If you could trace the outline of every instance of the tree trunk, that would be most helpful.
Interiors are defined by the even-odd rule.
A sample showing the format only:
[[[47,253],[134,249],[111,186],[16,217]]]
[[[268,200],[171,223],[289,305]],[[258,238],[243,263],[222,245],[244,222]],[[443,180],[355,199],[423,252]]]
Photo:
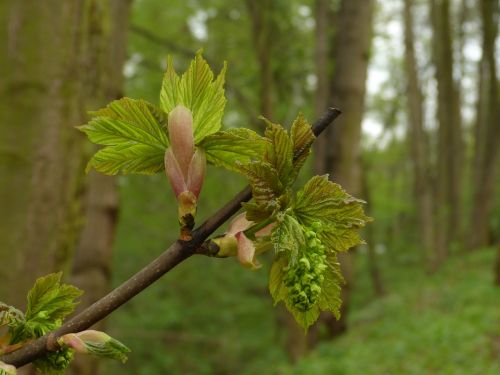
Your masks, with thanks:
[[[86,147],[84,137],[73,127],[86,122],[86,110],[98,108],[121,93],[121,75],[124,56],[125,39],[121,37],[127,25],[128,0],[80,0],[71,2],[47,1],[3,2],[0,6],[3,27],[0,36],[2,49],[0,63],[0,160],[0,203],[5,213],[1,226],[0,262],[9,265],[1,275],[0,292],[3,300],[20,306],[24,303],[26,291],[38,276],[67,267],[72,252],[79,240],[74,265],[74,282],[87,292],[80,307],[86,306],[109,288],[109,260],[116,207],[116,194],[113,179],[92,173],[86,183],[83,174]],[[88,215],[82,236],[79,241],[83,211]],[[79,374],[96,373],[88,370],[75,372]],[[5,287],[15,283],[15,290]]]
[[[434,34],[433,39],[433,56],[436,69],[436,77],[438,89],[438,106],[437,115],[439,124],[438,137],[438,174],[436,194],[436,228],[441,228],[436,233],[436,245],[437,265],[441,264],[447,257],[450,245],[457,244],[461,234],[461,194],[462,176],[461,172],[463,159],[462,142],[461,117],[459,103],[459,89],[453,77],[453,68],[454,70],[449,0],[431,0],[431,16]]]
[[[494,200],[496,165],[498,158],[498,145],[500,141],[499,111],[500,103],[498,92],[499,81],[497,76],[495,52],[495,43],[498,32],[498,0],[482,0],[480,4],[483,39],[482,46],[483,53],[479,68],[479,87],[475,136],[474,171],[474,186],[468,239],[469,243],[469,248],[474,249],[491,244],[490,231],[490,221]]]
[[[386,293],[375,249],[375,238],[373,225],[368,225],[365,229],[367,251],[368,253],[368,268],[376,297],[381,297]],[[362,198],[367,202],[366,207],[366,212],[370,217],[372,207],[370,193],[370,188],[366,177],[366,173],[362,173]],[[366,164],[364,164],[364,169],[366,172]]]
[[[344,189],[354,196],[359,196],[361,192],[361,152],[360,148],[361,126],[364,108],[365,86],[372,32],[373,0],[342,0],[337,16],[337,26],[334,44],[335,48],[335,68],[330,87],[331,96],[330,103],[334,106],[341,109],[343,113],[334,126],[327,129],[325,136],[328,140],[329,146],[325,153],[325,172],[329,173],[332,179],[342,185]],[[338,321],[329,315],[325,318],[329,332],[332,337],[346,330],[346,314],[348,309],[350,293],[353,280],[353,258],[351,253],[339,253],[339,259],[346,282],[345,286],[342,290],[342,318]]]
[[[72,283],[85,291],[77,310],[80,311],[94,303],[111,288],[111,272],[112,248],[118,209],[118,200],[116,182],[114,177],[102,175],[93,171],[88,175],[84,201],[85,205],[86,221],[76,250],[72,268]],[[103,47],[100,63],[97,67],[96,77],[100,83],[94,95],[98,102],[94,108],[102,107],[110,101],[123,97],[123,79],[122,68],[126,55],[126,43],[130,6],[131,0],[108,0],[107,8],[101,10],[108,14],[109,31],[95,36],[97,40],[101,40]],[[76,375],[92,375],[98,373],[100,360],[89,357],[82,356],[74,358],[69,373]],[[100,330],[105,330],[105,322],[100,322],[96,328]]]
[[[2,211],[0,230],[0,263],[10,265],[1,272],[0,289],[2,300],[19,305],[24,305],[26,292],[37,277],[63,267],[75,242],[78,231],[77,219],[80,213],[77,197],[82,183],[82,135],[73,127],[83,122],[85,110],[84,100],[90,79],[88,62],[89,42],[87,36],[90,1],[1,1],[0,22],[3,26],[0,30],[0,153],[0,204]]]
[[[418,223],[421,241],[424,256],[426,263],[429,268],[435,268],[434,262],[435,258],[432,192],[426,137],[423,121],[423,97],[419,82],[416,57],[415,58],[413,15],[412,16],[413,0],[405,0],[404,7],[404,21],[405,29],[404,33],[405,53],[405,61],[407,81],[406,94],[407,92],[408,136],[408,141],[410,148],[413,172],[415,200],[417,204]]]
[[[315,111],[316,117],[321,116],[329,105],[329,94],[328,57],[329,51],[328,44],[329,42],[328,27],[331,23],[327,19],[332,16],[329,1],[325,0],[315,0],[315,18],[316,22],[315,35],[315,62],[317,83],[315,99]],[[314,144],[314,170],[318,173],[324,173],[325,168],[325,164],[326,137],[319,137]]]
[[[272,66],[272,51],[273,39],[277,35],[272,35],[271,28],[273,20],[271,14],[273,10],[273,6],[272,1],[266,0],[246,0],[246,4],[250,18],[252,27],[251,31],[256,55],[259,68],[259,82],[260,114],[268,118],[272,118],[273,114],[273,100],[274,80]]]

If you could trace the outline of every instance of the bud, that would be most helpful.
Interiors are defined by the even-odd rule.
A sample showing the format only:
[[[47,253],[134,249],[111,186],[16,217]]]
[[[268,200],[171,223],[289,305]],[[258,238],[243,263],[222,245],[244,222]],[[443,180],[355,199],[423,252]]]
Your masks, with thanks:
[[[0,374],[4,375],[16,375],[17,373],[16,369],[14,366],[3,363],[5,362],[0,361]]]
[[[165,168],[167,176],[177,198],[179,206],[178,213],[178,217],[181,228],[181,239],[188,240],[191,238],[191,231],[194,226],[194,217],[196,212],[197,202],[204,180],[206,167],[206,157],[203,149],[196,149],[194,145],[193,122],[193,118],[191,112],[186,107],[179,105],[172,110],[169,114],[168,122],[169,138],[171,146],[165,153]]]
[[[212,240],[219,248],[218,256],[238,256],[238,259],[242,265],[248,268],[255,269],[262,267],[256,259],[256,255],[257,253],[255,243],[245,235],[245,231],[251,227],[254,223],[246,219],[246,213],[242,213],[234,218],[229,225],[228,231],[221,237]],[[269,235],[275,224],[271,223],[254,234],[257,238]],[[262,245],[262,249],[266,249],[266,247]]]
[[[194,153],[194,145],[193,122],[192,114],[186,107],[179,105],[170,112],[168,116],[168,126],[170,143],[174,154],[184,175],[185,179],[187,179],[189,165]]]
[[[192,192],[197,198],[199,195],[204,181],[206,169],[206,159],[205,152],[201,149],[196,149],[194,154],[189,165],[187,179],[186,183],[188,191]]]
[[[255,255],[255,246],[253,242],[245,236],[244,232],[239,232],[235,235],[238,242],[238,258],[240,262],[244,267],[252,269],[256,269],[261,267],[260,263],[256,260]]]
[[[117,359],[123,362],[127,360],[125,353],[131,352],[128,348],[120,342],[111,337],[104,332],[92,330],[88,330],[73,334],[67,334],[60,337],[57,341],[61,347],[73,349],[76,353],[85,354],[89,354],[112,359]]]

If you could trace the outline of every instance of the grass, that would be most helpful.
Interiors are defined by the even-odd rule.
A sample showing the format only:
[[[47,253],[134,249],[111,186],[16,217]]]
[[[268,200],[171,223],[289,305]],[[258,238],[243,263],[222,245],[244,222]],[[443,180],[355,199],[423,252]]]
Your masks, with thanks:
[[[371,288],[365,272],[359,273],[354,305],[349,318],[350,330],[346,335],[332,342],[323,344],[293,367],[286,365],[277,369],[276,374],[332,375],[369,374],[379,375],[420,374],[486,375],[500,374],[500,289],[493,286],[492,266],[494,258],[494,250],[485,250],[472,254],[460,255],[450,260],[440,272],[431,276],[424,274],[417,266],[385,265],[383,275],[389,292],[382,298],[370,300]]]

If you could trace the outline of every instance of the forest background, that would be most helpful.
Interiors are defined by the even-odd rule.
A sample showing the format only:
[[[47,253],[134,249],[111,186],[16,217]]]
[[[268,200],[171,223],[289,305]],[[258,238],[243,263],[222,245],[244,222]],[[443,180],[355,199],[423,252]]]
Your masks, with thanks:
[[[306,337],[282,307],[274,308],[266,288],[270,259],[263,259],[264,267],[256,272],[244,270],[233,260],[191,258],[103,322],[110,334],[127,344],[133,352],[127,365],[85,360],[75,362],[70,374],[122,373],[129,374],[500,374],[500,156],[499,5],[497,0],[273,0],[201,1],[123,0],[21,1],[8,0],[0,2],[0,266],[0,300],[22,306],[25,293],[37,277],[63,268],[67,280],[87,291],[80,308],[89,305],[161,252],[177,237],[176,202],[164,175],[110,177],[84,171],[85,163],[95,150],[73,126],[87,122],[86,113],[124,95],[156,102],[167,55],[172,55],[177,69],[182,72],[199,48],[216,72],[228,61],[226,127],[250,126],[261,132],[260,114],[288,126],[300,110],[312,121],[331,105],[344,113],[316,144],[314,160],[300,178],[327,173],[351,194],[366,199],[368,214],[376,219],[363,233],[367,243],[341,258],[345,278],[343,319],[323,316]],[[199,217],[206,218],[245,184],[243,179],[214,168],[209,169],[199,206]]]

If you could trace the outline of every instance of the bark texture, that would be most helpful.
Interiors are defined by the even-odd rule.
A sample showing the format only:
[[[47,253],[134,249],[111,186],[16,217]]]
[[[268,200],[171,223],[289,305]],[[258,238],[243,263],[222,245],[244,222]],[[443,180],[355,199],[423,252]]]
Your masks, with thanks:
[[[496,67],[495,44],[498,32],[499,5],[497,0],[481,0],[479,6],[481,12],[482,26],[482,45],[483,53],[479,68],[479,90],[475,131],[474,169],[474,185],[471,214],[468,237],[469,241],[469,248],[473,249],[489,245],[492,241],[490,234],[490,221],[494,202],[495,182],[495,176],[498,171],[498,151],[500,139],[500,98],[498,94],[499,84]]]
[[[83,171],[82,136],[73,126],[81,124],[85,116],[85,99],[91,84],[89,52],[90,42],[88,37],[90,5],[91,1],[12,1],[1,1],[0,8],[0,77],[0,181],[0,204],[2,211],[0,230],[0,263],[10,265],[1,273],[0,292],[2,299],[14,304],[24,305],[25,292],[37,277],[64,266],[75,243],[78,232],[79,203],[77,199],[82,182]]]
[[[0,293],[2,300],[23,307],[25,292],[37,277],[56,270],[69,268],[71,256],[76,246],[72,282],[86,291],[80,309],[97,300],[109,287],[111,242],[114,230],[117,202],[114,179],[92,173],[86,179],[83,172],[85,160],[92,150],[82,136],[74,127],[87,121],[86,112],[104,105],[110,100],[121,96],[122,66],[125,54],[125,35],[130,0],[80,0],[69,2],[9,1],[0,3],[0,17],[4,26],[0,31],[1,48],[0,69],[2,79],[0,83],[0,179],[7,182],[0,185],[0,205],[6,209],[0,227],[0,262],[11,265],[0,277]],[[95,374],[97,369],[93,363],[77,360],[71,374]],[[7,287],[15,282],[15,291]]]
[[[428,155],[428,148],[424,126],[424,120],[423,95],[420,86],[418,74],[417,61],[415,56],[413,12],[414,0],[405,0],[403,13],[404,23],[405,63],[407,81],[406,90],[408,125],[408,142],[410,150],[413,172],[414,188],[415,200],[417,204],[418,224],[421,241],[427,266],[434,269],[435,254],[433,203],[432,188]]]

